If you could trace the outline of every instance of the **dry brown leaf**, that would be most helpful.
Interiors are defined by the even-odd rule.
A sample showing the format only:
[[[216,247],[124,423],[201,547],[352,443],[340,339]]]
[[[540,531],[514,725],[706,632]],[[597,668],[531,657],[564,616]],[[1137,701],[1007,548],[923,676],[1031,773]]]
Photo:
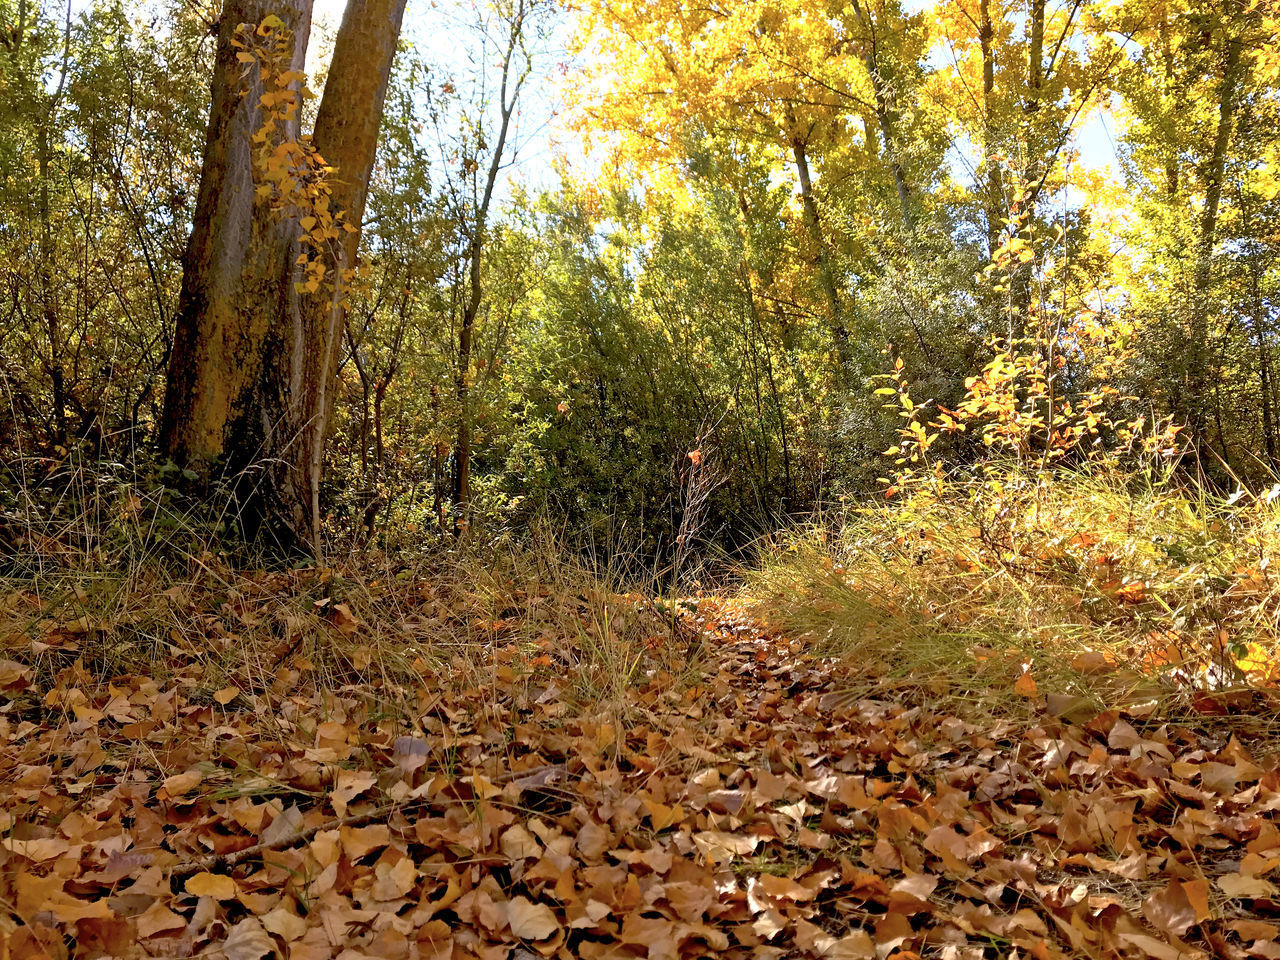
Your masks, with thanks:
[[[377,776],[369,772],[340,769],[336,774],[334,786],[329,795],[330,801],[337,816],[345,818],[350,801],[374,787],[377,782]]]
[[[863,930],[857,930],[835,941],[827,951],[821,955],[826,960],[873,960],[877,955],[874,942],[869,934]]]
[[[191,769],[181,773],[167,778],[163,781],[161,791],[157,791],[157,798],[161,800],[169,799],[176,800],[183,797],[200,784],[203,780],[203,773],[196,769]]]
[[[1143,902],[1142,909],[1143,916],[1157,929],[1173,937],[1181,937],[1196,921],[1195,911],[1191,904],[1181,883],[1175,881],[1150,896]]]
[[[372,851],[388,845],[390,841],[390,830],[386,824],[374,824],[364,827],[342,827],[340,831],[341,843],[349,858],[354,861],[362,858]]]
[[[531,858],[539,858],[542,854],[542,846],[523,826],[517,823],[503,833],[500,844],[504,856],[512,860],[521,860]]]
[[[545,904],[533,902],[522,896],[516,896],[507,903],[507,921],[514,936],[524,940],[538,941],[547,939],[559,930],[560,925],[553,911]]]
[[[136,918],[136,924],[139,937],[146,939],[164,933],[185,928],[187,921],[164,905],[161,901],[157,900],[142,914]]]
[[[340,633],[348,636],[356,634],[360,622],[354,615],[346,602],[333,605],[330,615],[330,621]]]
[[[275,945],[257,917],[246,917],[232,927],[221,947],[222,952],[228,960],[259,960],[266,956],[274,956],[276,951]]]
[[[1233,899],[1253,899],[1273,897],[1277,892],[1276,886],[1263,878],[1236,874],[1226,874],[1216,879],[1217,885],[1226,896]]]
[[[11,837],[5,837],[0,842],[0,847],[20,856],[37,863],[58,858],[70,851],[71,844],[64,839],[55,837],[48,838],[18,839]]]
[[[225,706],[232,702],[241,692],[237,687],[229,686],[216,691],[213,695],[214,700],[221,705]]]
[[[260,917],[264,928],[270,933],[278,936],[287,943],[301,939],[307,932],[307,924],[305,920],[283,906],[279,906]]]
[[[405,857],[402,857],[391,864],[384,859],[375,864],[375,881],[372,888],[372,894],[375,899],[383,901],[393,900],[405,896],[412,888],[416,882],[417,873],[413,861]]]

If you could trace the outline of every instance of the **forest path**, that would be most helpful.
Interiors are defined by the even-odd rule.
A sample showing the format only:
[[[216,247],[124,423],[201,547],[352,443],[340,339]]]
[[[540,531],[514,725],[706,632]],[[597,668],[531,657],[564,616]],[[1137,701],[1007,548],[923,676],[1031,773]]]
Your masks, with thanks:
[[[415,688],[357,682],[310,690],[298,670],[208,687],[200,663],[176,664],[166,681],[127,675],[98,684],[68,668],[55,679],[15,660],[3,664],[0,777],[0,924],[9,957],[441,958],[938,957],[1279,957],[1280,773],[1237,738],[1110,711],[1073,726],[1056,719],[980,722],[914,703],[851,696],[854,665],[818,658],[738,614],[710,608],[703,677],[692,687],[661,666],[681,662],[657,635],[616,699],[587,702],[574,695],[586,667],[569,656],[496,640],[473,660],[436,661]]]

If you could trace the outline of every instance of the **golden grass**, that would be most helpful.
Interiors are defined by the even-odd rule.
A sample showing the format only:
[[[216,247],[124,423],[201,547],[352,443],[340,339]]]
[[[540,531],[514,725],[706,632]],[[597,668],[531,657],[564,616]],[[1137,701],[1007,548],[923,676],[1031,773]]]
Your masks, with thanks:
[[[990,470],[981,480],[925,482],[886,504],[847,510],[777,538],[763,550],[760,565],[744,572],[744,591],[761,615],[787,633],[804,636],[821,652],[850,658],[865,667],[869,685],[915,685],[941,695],[1003,703],[1005,709],[1022,710],[1047,689],[1099,705],[1161,697],[1190,687],[1220,691],[1271,683],[1280,677],[1276,662],[1280,591],[1270,567],[1280,548],[1280,510],[1267,497],[1239,496],[1229,501],[1171,483],[1145,483],[1113,473],[1065,476]]]

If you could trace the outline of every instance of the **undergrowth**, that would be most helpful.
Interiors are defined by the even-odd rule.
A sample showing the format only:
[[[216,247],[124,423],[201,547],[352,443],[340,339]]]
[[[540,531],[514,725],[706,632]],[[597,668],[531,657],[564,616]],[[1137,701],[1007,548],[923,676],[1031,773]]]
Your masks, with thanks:
[[[146,483],[64,466],[67,475],[20,492],[6,516],[6,549],[0,560],[0,658],[34,674],[40,690],[100,687],[123,675],[147,675],[162,683],[179,675],[196,686],[191,695],[233,707],[251,695],[280,699],[316,691],[353,691],[378,701],[376,709],[408,719],[416,715],[433,688],[470,689],[477,712],[486,710],[486,691],[526,682],[574,709],[624,717],[631,708],[633,688],[655,682],[682,685],[696,678],[683,626],[648,602],[653,586],[633,581],[637,563],[620,560],[601,565],[576,559],[553,534],[425,544],[412,551],[338,550],[323,563],[288,567],[235,541],[229,509],[185,503],[161,482]]]
[[[759,615],[791,634],[805,636],[823,653],[851,658],[864,666],[868,688],[918,686],[935,695],[982,701],[987,708],[1014,710],[1035,706],[1047,692],[1050,709],[1068,713],[1176,696],[1189,697],[1208,712],[1228,712],[1253,703],[1255,692],[1280,680],[1277,637],[1280,597],[1271,567],[1280,546],[1280,513],[1273,495],[1223,498],[1170,480],[1149,481],[1108,469],[1080,474],[988,466],[979,479],[940,480],[910,486],[882,505],[846,509],[774,539],[757,567],[744,572],[744,592]]]

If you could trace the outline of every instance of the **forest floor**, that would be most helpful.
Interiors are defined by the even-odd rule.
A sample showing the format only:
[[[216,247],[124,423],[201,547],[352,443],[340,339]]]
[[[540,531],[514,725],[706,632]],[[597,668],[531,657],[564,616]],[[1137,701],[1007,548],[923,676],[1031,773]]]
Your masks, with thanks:
[[[1280,957],[1280,750],[1272,706],[1175,712],[1153,702],[1054,718],[1035,691],[1005,718],[968,710],[904,683],[868,693],[862,664],[820,656],[803,641],[779,635],[734,599],[706,598],[670,615],[639,597],[520,584],[479,598],[427,578],[364,588],[361,602],[339,577],[311,570],[164,588],[134,584],[105,605],[102,586],[0,592],[0,905],[1,957],[415,958],[620,958],[1157,957]]]

